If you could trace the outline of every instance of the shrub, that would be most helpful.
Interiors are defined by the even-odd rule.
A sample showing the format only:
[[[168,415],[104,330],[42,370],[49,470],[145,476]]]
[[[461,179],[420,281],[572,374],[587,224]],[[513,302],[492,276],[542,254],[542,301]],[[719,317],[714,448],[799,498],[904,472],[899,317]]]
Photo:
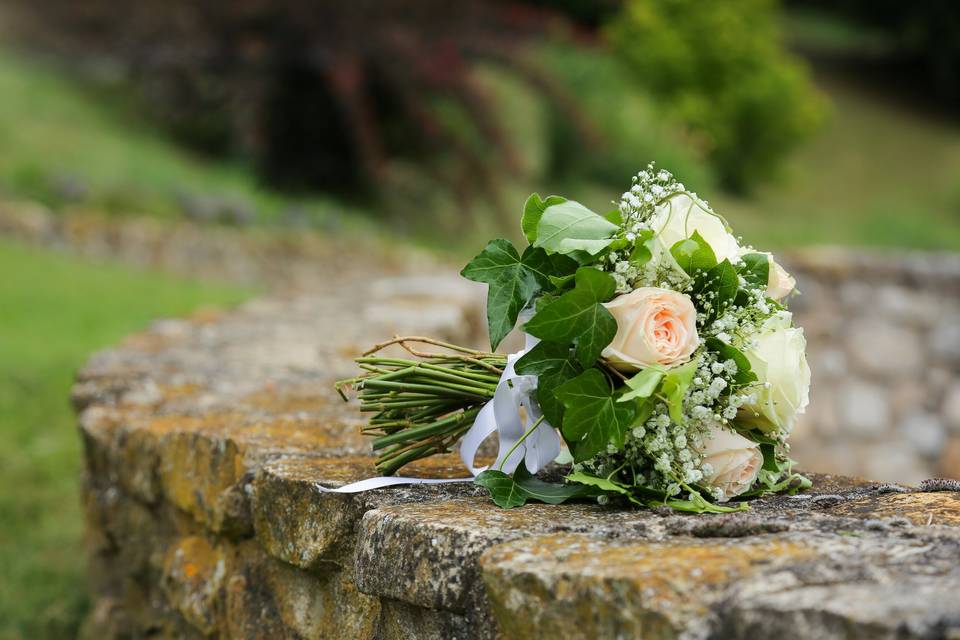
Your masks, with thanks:
[[[627,0],[620,14],[608,25],[607,34],[615,50],[632,71],[633,77],[651,92],[664,111],[684,124],[728,188],[742,191],[771,175],[785,155],[818,128],[824,113],[824,101],[812,85],[804,67],[782,50],[776,22],[776,3],[772,0],[739,0],[728,2],[699,2],[695,0]]]

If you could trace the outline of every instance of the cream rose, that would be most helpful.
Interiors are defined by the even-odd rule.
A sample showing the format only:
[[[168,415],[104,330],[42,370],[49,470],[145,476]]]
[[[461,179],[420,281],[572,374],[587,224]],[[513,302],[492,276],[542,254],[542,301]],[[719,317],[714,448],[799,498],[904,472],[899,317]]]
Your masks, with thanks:
[[[757,477],[762,466],[763,458],[758,444],[731,430],[719,427],[712,427],[704,437],[699,451],[703,457],[703,464],[701,468],[706,470],[703,481],[708,486],[721,489],[723,493],[722,503],[750,489]]]
[[[773,258],[769,253],[769,272],[767,290],[767,296],[775,300],[780,300],[792,292],[795,287],[796,283],[795,279],[778,263]]]
[[[756,401],[742,406],[737,418],[740,423],[758,428],[767,433],[779,431],[789,433],[797,415],[803,413],[809,402],[810,371],[805,355],[806,342],[802,329],[790,327],[792,315],[788,312],[780,312],[765,323],[753,346],[744,352],[761,383],[751,391]]]
[[[680,193],[658,206],[649,223],[655,234],[656,242],[660,252],[669,256],[670,249],[678,242],[691,237],[695,230],[710,246],[719,262],[725,259],[736,260],[740,253],[740,247],[735,237],[728,231],[724,222],[703,203],[684,193]]]
[[[796,285],[796,281],[780,264],[776,262],[772,254],[768,252],[760,252],[749,249],[741,249],[741,256],[750,253],[759,253],[766,256],[768,261],[768,279],[766,292],[766,296],[775,300],[780,300],[792,292]]]
[[[633,371],[652,365],[674,366],[687,361],[700,343],[696,329],[696,310],[689,296],[671,290],[653,287],[643,287],[617,297],[603,305],[613,316],[617,322],[617,332],[612,342],[603,350],[602,355],[615,367],[624,371]]]

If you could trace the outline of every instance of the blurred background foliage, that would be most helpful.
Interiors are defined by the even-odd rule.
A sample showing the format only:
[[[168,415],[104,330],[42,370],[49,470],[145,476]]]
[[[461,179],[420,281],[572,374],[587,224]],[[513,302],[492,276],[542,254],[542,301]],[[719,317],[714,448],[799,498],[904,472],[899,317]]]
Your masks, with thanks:
[[[628,0],[621,15],[609,24],[609,36],[615,51],[630,69],[634,78],[660,102],[666,115],[680,121],[690,132],[691,144],[698,148],[728,188],[743,191],[771,177],[790,151],[816,131],[824,117],[824,100],[813,87],[806,68],[783,50],[776,13],[778,6],[773,0],[704,3],[693,0]]]
[[[960,5],[950,0],[905,3],[892,0],[459,0],[357,0],[316,4],[293,0],[237,0],[230,2],[74,0],[0,0],[0,203],[38,203],[63,220],[89,211],[112,220],[145,215],[173,225],[183,219],[204,225],[326,236],[347,247],[351,234],[374,233],[427,245],[459,260],[494,234],[516,238],[520,205],[531,191],[558,192],[604,211],[639,169],[654,159],[708,198],[753,245],[779,249],[819,243],[960,250]],[[93,349],[108,345],[158,315],[185,313],[203,303],[234,303],[252,293],[233,284],[187,281],[114,263],[95,264],[64,252],[0,241],[0,605],[0,638],[70,637],[85,610],[78,496],[79,447],[67,401],[71,372]]]
[[[837,176],[853,189],[878,196],[809,226],[795,241],[955,247],[956,233],[882,231],[867,221],[909,205],[938,226],[957,212],[960,180],[938,175],[954,169],[958,10],[947,0],[916,3],[798,0],[737,0],[715,4],[683,0],[463,0],[454,12],[441,0],[360,0],[317,7],[295,0],[243,0],[231,3],[144,0],[138,3],[6,0],[0,11],[0,24],[10,45],[0,52],[5,101],[0,107],[6,152],[0,162],[0,189],[57,206],[80,203],[112,212],[143,212],[235,224],[305,224],[320,229],[369,223],[430,244],[457,231],[456,252],[515,225],[517,204],[530,189],[561,190],[603,208],[633,173],[653,158],[745,219],[760,219],[759,242],[793,236],[795,213],[833,207],[821,192]],[[902,132],[914,128],[932,143],[917,156],[900,157]],[[842,124],[874,117],[879,130],[857,137]],[[938,183],[932,192],[896,177],[914,170]],[[886,148],[874,138],[888,135]],[[835,157],[850,165],[830,166]]]

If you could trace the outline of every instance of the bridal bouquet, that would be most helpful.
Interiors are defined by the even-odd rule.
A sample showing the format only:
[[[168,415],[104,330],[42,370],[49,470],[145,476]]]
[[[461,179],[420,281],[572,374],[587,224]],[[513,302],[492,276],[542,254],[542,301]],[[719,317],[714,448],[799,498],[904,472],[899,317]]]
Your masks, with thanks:
[[[377,346],[357,361],[364,373],[337,385],[357,389],[362,410],[374,413],[365,432],[372,436],[380,470],[388,477],[413,460],[449,450],[458,442],[465,465],[500,507],[513,507],[532,499],[553,504],[572,499],[612,500],[698,512],[719,512],[747,508],[742,498],[809,487],[809,480],[793,472],[787,439],[795,419],[807,406],[810,377],[802,329],[795,328],[785,302],[796,282],[767,252],[753,250],[732,234],[726,221],[668,172],[651,166],[637,175],[614,211],[601,215],[565,197],[532,195],[525,203],[520,226],[529,245],[521,251],[505,238],[491,241],[462,271],[464,278],[488,284],[487,317],[491,346],[493,350],[518,324],[526,336],[526,349],[510,355],[473,350],[424,338],[397,338]],[[480,441],[496,433],[501,450],[490,468],[473,467]],[[387,357],[380,352],[388,344],[402,345],[410,357]]]

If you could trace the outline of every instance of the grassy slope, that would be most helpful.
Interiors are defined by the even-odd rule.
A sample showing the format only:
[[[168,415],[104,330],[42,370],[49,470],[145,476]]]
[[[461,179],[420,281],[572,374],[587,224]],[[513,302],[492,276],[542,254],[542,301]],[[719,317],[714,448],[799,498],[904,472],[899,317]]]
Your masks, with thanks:
[[[960,126],[927,118],[914,112],[877,101],[875,97],[834,82],[821,82],[834,104],[833,115],[822,132],[792,158],[781,182],[763,187],[749,202],[716,195],[711,200],[747,240],[758,246],[784,247],[817,243],[960,250]]]
[[[252,206],[260,220],[268,220],[290,206],[324,221],[343,209],[343,205],[318,195],[296,201],[259,185],[249,168],[237,163],[216,162],[183,149],[136,117],[136,112],[123,92],[81,86],[42,62],[24,57],[8,49],[0,48],[0,192],[6,191],[19,198],[34,198],[56,207],[63,202],[57,182],[80,182],[89,194],[83,204],[112,213],[143,213],[169,217],[181,214],[180,197],[199,195],[238,198]]]
[[[81,542],[81,518],[77,487],[80,468],[80,445],[68,399],[73,373],[93,349],[104,347],[162,315],[185,314],[199,305],[235,303],[246,296],[239,290],[187,282],[155,274],[131,271],[117,266],[86,263],[52,253],[33,250],[0,240],[0,373],[0,599],[0,638],[69,638],[86,605]]]

